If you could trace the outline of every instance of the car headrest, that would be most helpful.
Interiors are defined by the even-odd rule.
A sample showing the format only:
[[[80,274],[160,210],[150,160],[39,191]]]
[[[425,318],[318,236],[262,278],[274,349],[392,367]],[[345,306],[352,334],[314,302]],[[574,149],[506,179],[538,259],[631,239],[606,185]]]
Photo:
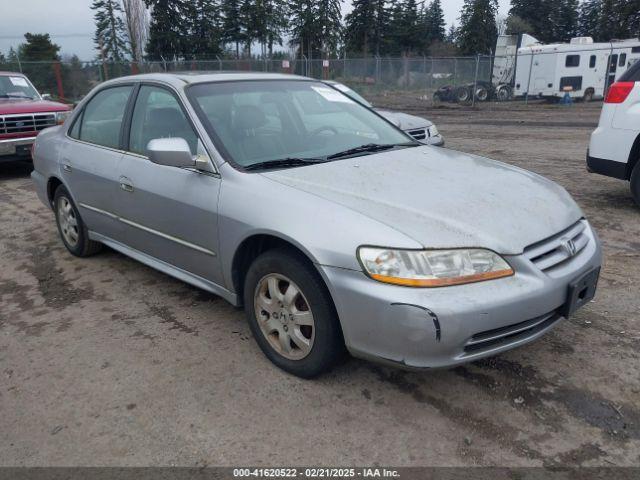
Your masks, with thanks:
[[[162,107],[151,110],[149,117],[153,119],[153,121],[159,125],[171,125],[183,121],[183,116],[179,110],[175,108],[171,107]]]
[[[243,130],[253,130],[262,127],[268,123],[266,116],[262,110],[258,107],[253,105],[242,105],[235,108],[233,119],[233,125],[234,129]]]

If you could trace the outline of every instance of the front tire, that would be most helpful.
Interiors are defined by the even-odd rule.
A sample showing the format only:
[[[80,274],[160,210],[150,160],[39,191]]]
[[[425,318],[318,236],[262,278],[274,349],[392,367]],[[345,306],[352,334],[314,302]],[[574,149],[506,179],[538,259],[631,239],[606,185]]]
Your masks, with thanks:
[[[631,193],[636,205],[640,207],[640,162],[635,166],[630,179],[630,187]]]
[[[89,239],[88,235],[88,231],[82,219],[78,210],[66,188],[61,185],[56,189],[54,196],[53,204],[58,230],[62,241],[69,252],[75,256],[82,257],[87,257],[98,253],[102,248],[102,244]]]
[[[277,249],[265,252],[254,261],[246,275],[244,286],[244,303],[246,315],[254,337],[264,354],[279,368],[302,378],[312,378],[329,370],[343,358],[345,349],[339,321],[332,301],[324,283],[315,269],[303,258],[286,250]]]

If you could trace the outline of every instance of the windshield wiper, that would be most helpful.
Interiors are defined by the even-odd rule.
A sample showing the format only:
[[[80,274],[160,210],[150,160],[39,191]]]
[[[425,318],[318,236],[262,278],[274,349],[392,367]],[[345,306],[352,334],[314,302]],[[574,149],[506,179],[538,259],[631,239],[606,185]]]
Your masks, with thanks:
[[[329,160],[335,159],[342,158],[363,153],[373,153],[381,151],[393,149],[399,147],[411,147],[420,145],[416,142],[406,142],[408,143],[388,144],[378,144],[372,143],[363,145],[340,152],[330,155],[326,158]]]
[[[284,167],[294,167],[306,165],[322,163],[326,161],[324,158],[298,158],[292,157],[281,159],[271,160],[257,163],[243,167],[245,171],[259,170]]]

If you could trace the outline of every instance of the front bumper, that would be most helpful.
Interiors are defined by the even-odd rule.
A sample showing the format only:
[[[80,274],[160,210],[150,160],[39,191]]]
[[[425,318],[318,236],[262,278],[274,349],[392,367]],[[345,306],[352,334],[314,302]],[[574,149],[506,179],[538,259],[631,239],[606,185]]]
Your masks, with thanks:
[[[330,267],[320,267],[329,285],[341,322],[346,345],[353,356],[407,368],[434,368],[452,366],[496,354],[535,340],[546,333],[561,321],[561,311],[567,300],[570,283],[587,272],[600,267],[602,256],[600,242],[590,226],[585,233],[589,238],[588,245],[574,257],[550,271],[543,272],[522,255],[505,257],[517,273],[513,277],[459,286],[430,289],[407,288],[380,283],[370,279],[361,272]]]
[[[0,139],[0,162],[20,160],[27,160],[31,159],[31,147],[35,141],[36,137],[32,136],[33,137],[28,137],[4,139]]]

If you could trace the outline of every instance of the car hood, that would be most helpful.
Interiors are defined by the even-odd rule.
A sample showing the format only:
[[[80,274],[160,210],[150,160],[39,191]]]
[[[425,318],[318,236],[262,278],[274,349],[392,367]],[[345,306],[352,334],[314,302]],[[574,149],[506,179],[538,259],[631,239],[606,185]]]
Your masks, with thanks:
[[[520,254],[527,246],[558,233],[582,218],[582,212],[567,192],[560,186],[536,174],[492,160],[449,150],[440,150],[427,147],[416,147],[310,166],[264,173],[270,180],[322,197],[394,228],[427,248],[448,248],[479,247],[488,248],[502,254]]]
[[[402,130],[409,130],[430,127],[434,123],[424,118],[399,112],[396,112],[385,110],[376,109],[376,112],[395,125]]]
[[[70,109],[70,107],[61,103],[43,100],[15,99],[17,98],[0,98],[0,115],[31,113],[44,113],[60,111],[66,111]]]

